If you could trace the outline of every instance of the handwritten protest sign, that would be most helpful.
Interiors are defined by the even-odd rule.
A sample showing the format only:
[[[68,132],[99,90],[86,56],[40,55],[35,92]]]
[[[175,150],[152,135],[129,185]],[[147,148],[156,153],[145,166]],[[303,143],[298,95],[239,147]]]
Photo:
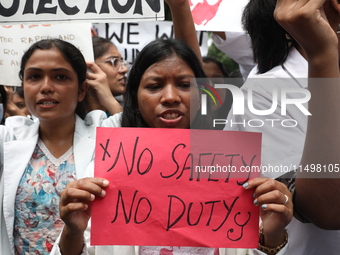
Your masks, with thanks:
[[[21,57],[28,48],[34,43],[42,39],[57,38],[70,42],[79,48],[87,61],[94,61],[91,35],[90,27],[91,29],[91,23],[72,23],[72,26],[65,24],[50,24],[28,25],[22,25],[0,26],[0,84],[11,86],[20,86],[21,82],[18,75],[20,68]]]
[[[244,8],[248,2],[248,0],[216,0],[212,1],[204,0],[199,1],[197,0],[188,0],[191,7],[191,9],[196,28],[197,30],[216,31],[243,32],[241,20],[242,13]]]
[[[174,38],[173,22],[167,21],[148,21],[137,23],[138,22],[119,23],[93,24],[94,29],[96,30],[99,36],[110,39],[114,43],[124,59],[132,63],[138,54],[143,48],[147,44],[152,41],[160,38],[165,39],[170,38]],[[208,36],[207,32],[201,31],[197,33],[202,56],[206,55],[208,51]]]
[[[101,1],[89,0],[74,0],[70,1],[62,0],[39,0],[35,1],[17,0],[0,0],[0,24],[8,23],[6,24],[23,23],[27,22],[31,24],[39,22],[46,23],[70,21],[86,22],[106,22],[114,20],[116,21],[139,20],[164,20],[164,2],[161,0],[127,0],[123,1],[113,0],[110,1],[106,0]]]
[[[94,201],[92,209],[91,245],[138,245],[248,248],[257,247],[259,211],[257,207],[253,205],[252,190],[246,190],[241,186],[250,178],[260,175],[259,173],[244,172],[236,174],[232,169],[249,168],[260,165],[261,134],[257,133],[195,130],[136,128],[97,128],[95,171],[95,176],[111,180],[105,198],[98,198]]]

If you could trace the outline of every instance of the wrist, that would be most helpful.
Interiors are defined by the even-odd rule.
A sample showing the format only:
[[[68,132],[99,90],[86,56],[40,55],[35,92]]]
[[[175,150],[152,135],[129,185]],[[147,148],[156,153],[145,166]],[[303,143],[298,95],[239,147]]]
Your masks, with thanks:
[[[263,233],[263,228],[261,225],[260,229],[259,238],[258,250],[270,255],[277,254],[288,242],[288,235],[286,230],[283,232],[274,236],[272,235],[267,235]]]
[[[315,54],[307,54],[307,57],[309,65],[309,72],[310,74],[312,70],[314,74],[315,75],[310,76],[310,78],[317,77],[334,78],[338,78],[339,72],[339,62],[338,51],[337,47],[333,49],[330,48],[322,52],[323,53],[319,52]]]
[[[63,229],[62,231],[62,235],[66,236],[64,237],[71,236],[77,236],[75,237],[83,236],[84,233],[85,232],[77,228],[71,228],[67,225],[65,224]]]
[[[269,248],[274,248],[278,246],[284,242],[285,238],[286,231],[285,230],[277,234],[273,235],[272,234],[268,234],[264,233],[263,235],[263,239],[261,243],[260,244]]]
[[[84,232],[82,231],[76,230],[72,230],[66,225],[65,225],[62,232],[59,244],[59,247],[61,254],[65,255],[72,254],[80,254],[84,246]]]

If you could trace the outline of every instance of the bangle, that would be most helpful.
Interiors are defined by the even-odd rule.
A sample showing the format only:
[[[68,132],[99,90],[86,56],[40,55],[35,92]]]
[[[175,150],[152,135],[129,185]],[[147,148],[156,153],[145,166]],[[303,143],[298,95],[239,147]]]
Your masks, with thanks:
[[[274,255],[278,253],[288,242],[288,235],[286,229],[285,232],[285,237],[283,243],[282,243],[276,247],[272,248],[271,248],[264,246],[263,245],[264,234],[263,233],[263,226],[261,226],[260,229],[260,240],[257,249],[265,253],[270,255]]]

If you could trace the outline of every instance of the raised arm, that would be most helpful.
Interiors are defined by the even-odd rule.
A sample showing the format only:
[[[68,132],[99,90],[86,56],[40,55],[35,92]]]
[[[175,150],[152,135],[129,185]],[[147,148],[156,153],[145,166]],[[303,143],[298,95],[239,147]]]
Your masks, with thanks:
[[[169,6],[171,11],[174,29],[176,39],[179,39],[187,43],[192,50],[193,50],[202,63],[202,58],[200,50],[196,32],[195,27],[190,8],[189,1],[187,0],[165,0]]]
[[[87,93],[87,97],[93,97],[96,99],[91,102],[91,98],[87,98],[89,106],[89,111],[96,109],[98,109],[98,105],[91,105],[94,104],[100,103],[99,109],[103,107],[112,115],[123,111],[122,107],[112,94],[108,82],[106,74],[101,70],[99,66],[92,62],[88,62],[87,65],[88,69],[92,71],[87,73],[87,82],[89,89]]]
[[[340,207],[336,205],[340,204],[340,175],[339,171],[340,163],[340,102],[339,97],[340,93],[339,70],[338,39],[336,34],[326,17],[324,9],[330,8],[331,1],[319,0],[278,0],[274,15],[276,19],[297,41],[306,53],[309,65],[309,83],[308,87],[311,93],[311,99],[309,103],[309,111],[313,114],[309,118],[306,139],[301,164],[302,171],[298,170],[295,185],[295,195],[294,204],[297,211],[317,226],[327,229],[340,229]],[[310,172],[313,168],[321,171]],[[334,169],[332,173],[327,169]]]

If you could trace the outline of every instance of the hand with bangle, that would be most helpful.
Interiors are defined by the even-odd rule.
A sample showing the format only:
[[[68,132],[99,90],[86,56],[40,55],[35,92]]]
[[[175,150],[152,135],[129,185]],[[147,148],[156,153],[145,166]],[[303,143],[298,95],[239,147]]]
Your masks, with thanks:
[[[293,212],[292,195],[285,185],[275,180],[266,178],[255,178],[244,184],[244,188],[249,189],[254,189],[254,204],[260,207],[261,222],[259,244],[258,249],[267,254],[275,254],[285,246],[288,241],[288,236],[285,229],[293,217]]]

